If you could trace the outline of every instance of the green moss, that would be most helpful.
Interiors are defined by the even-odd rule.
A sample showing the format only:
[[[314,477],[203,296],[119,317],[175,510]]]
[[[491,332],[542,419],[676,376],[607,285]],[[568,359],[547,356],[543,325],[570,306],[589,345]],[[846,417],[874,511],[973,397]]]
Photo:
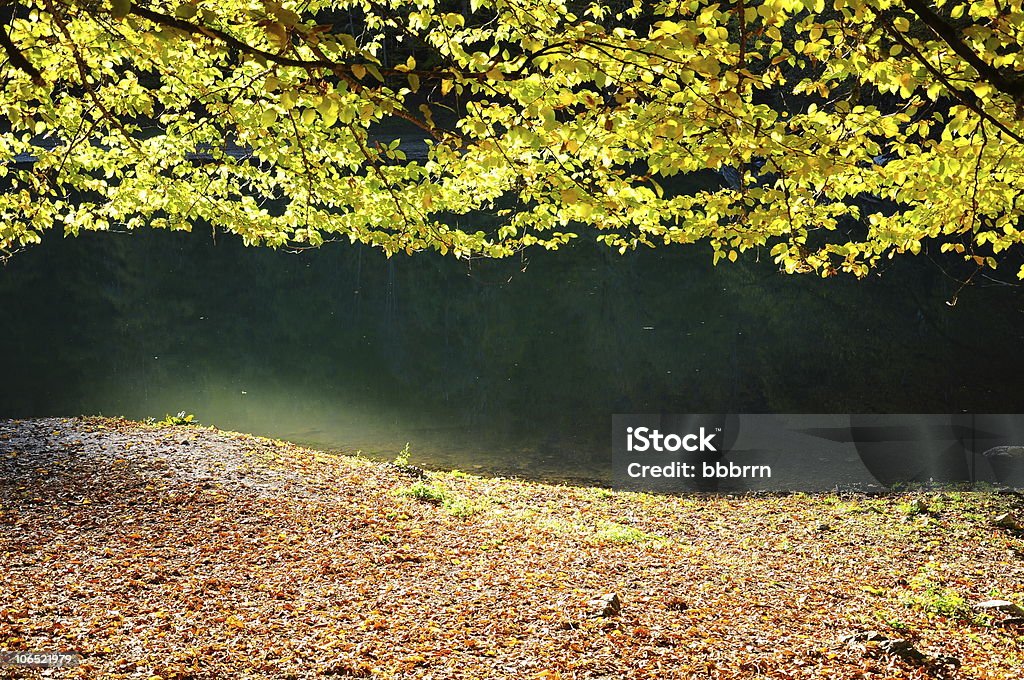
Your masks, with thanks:
[[[396,493],[400,496],[414,499],[420,501],[438,505],[444,504],[452,500],[453,497],[450,491],[443,485],[439,483],[431,483],[422,481],[418,481],[408,486],[399,489]]]
[[[662,537],[648,533],[636,528],[611,522],[599,523],[591,538],[596,543],[607,543],[630,544],[654,542],[664,540]]]

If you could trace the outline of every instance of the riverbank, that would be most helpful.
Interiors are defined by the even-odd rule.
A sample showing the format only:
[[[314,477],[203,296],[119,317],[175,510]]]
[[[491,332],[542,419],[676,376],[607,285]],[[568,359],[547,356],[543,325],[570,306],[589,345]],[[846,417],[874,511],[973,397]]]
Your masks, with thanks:
[[[394,678],[1018,678],[1024,663],[1024,629],[1012,612],[972,606],[996,598],[1024,604],[1024,535],[993,523],[1002,512],[1021,512],[1019,496],[975,493],[924,494],[913,496],[662,497],[434,472],[318,452],[286,443],[199,427],[155,427],[122,420],[87,418],[0,422],[0,650],[69,650],[81,655],[81,666],[52,672],[54,677],[241,678],[371,677]],[[38,677],[39,672],[0,667],[0,677]],[[620,610],[591,600],[612,593],[622,602]]]

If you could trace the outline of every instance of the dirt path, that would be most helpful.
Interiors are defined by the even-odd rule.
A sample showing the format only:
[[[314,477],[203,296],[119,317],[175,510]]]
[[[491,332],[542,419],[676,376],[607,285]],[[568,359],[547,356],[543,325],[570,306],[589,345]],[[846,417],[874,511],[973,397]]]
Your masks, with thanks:
[[[420,480],[386,465],[312,451],[281,442],[193,427],[156,428],[102,418],[0,421],[0,650],[66,650],[81,655],[78,667],[40,671],[0,666],[0,677],[249,678],[365,677],[404,678],[1019,678],[1024,662],[1024,626],[973,610],[970,605],[996,596],[1024,604],[1024,536],[992,525],[994,515],[1013,509],[1014,496],[957,493],[883,497],[685,498],[652,496],[437,473]],[[590,598],[614,591],[622,600],[621,614],[594,617]]]

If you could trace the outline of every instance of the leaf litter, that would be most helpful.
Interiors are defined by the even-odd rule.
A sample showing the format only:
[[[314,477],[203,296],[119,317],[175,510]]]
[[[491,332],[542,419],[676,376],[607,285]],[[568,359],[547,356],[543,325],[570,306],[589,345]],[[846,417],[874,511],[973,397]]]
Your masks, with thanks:
[[[201,427],[155,427],[120,419],[85,418],[0,421],[0,651],[63,650],[81,655],[78,667],[42,671],[0,666],[0,677],[136,678],[167,680],[227,678],[777,678],[870,679],[963,678],[1019,680],[1024,663],[1024,629],[969,605],[999,598],[1024,604],[1024,537],[990,519],[1022,508],[1018,495],[985,492],[902,495],[658,496],[433,471],[413,479],[387,464],[319,452],[283,442]],[[616,605],[594,612],[593,600],[613,597]]]

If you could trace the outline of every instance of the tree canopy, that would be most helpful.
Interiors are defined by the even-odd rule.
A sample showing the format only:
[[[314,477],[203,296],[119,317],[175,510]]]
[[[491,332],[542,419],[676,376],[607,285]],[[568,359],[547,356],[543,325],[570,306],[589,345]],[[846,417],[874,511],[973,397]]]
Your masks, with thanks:
[[[716,261],[756,249],[790,272],[865,274],[882,260],[901,253],[953,252],[980,269],[1020,255],[1024,182],[1024,7],[1021,0],[737,0],[733,2],[588,0],[185,0],[6,0],[11,19],[0,30],[0,248],[11,252],[54,228],[68,232],[144,227],[230,231],[251,244],[306,246],[341,238],[372,244],[390,253],[435,250],[460,256],[506,256],[531,246],[555,248],[577,237],[595,238],[617,249],[708,241]],[[695,188],[678,178],[711,169],[729,180]]]

